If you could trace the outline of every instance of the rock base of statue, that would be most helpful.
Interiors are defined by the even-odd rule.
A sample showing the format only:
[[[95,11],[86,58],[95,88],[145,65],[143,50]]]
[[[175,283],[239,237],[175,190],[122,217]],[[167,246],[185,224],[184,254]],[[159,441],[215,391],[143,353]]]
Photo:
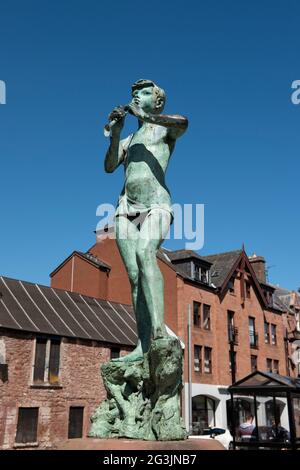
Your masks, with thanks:
[[[182,351],[179,339],[169,336],[153,340],[149,350],[142,361],[126,362],[111,361],[101,366],[101,372],[108,398],[97,408],[91,419],[92,424],[89,437],[110,438],[124,438],[165,441],[187,439],[187,434],[183,421],[180,415],[180,409],[179,394],[182,387]]]

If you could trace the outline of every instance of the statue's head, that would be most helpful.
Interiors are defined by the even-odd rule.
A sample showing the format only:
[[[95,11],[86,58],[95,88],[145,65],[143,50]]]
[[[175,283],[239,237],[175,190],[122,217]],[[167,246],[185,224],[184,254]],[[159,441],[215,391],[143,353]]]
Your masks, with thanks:
[[[166,99],[166,95],[163,89],[157,86],[152,80],[142,79],[135,82],[132,86],[132,96],[135,101],[144,111],[156,114],[158,114],[163,110],[165,103]]]

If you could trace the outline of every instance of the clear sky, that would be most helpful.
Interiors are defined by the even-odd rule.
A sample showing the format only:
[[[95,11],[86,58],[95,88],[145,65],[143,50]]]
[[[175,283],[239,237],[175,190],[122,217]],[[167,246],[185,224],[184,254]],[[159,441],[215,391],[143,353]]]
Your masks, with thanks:
[[[104,174],[103,163],[107,142],[102,131],[111,108],[130,101],[130,85],[139,78],[151,78],[167,91],[166,112],[187,115],[190,123],[188,131],[178,142],[168,168],[167,179],[174,203],[205,203],[205,243],[201,255],[239,249],[244,242],[247,253],[266,256],[270,281],[295,290],[300,286],[299,219],[299,137],[300,107],[291,103],[291,83],[300,78],[299,56],[300,44],[300,2],[296,0],[277,1],[265,0],[240,1],[236,0],[154,0],[147,2],[132,0],[101,1],[97,0],[0,0],[0,80],[6,81],[7,105],[0,105],[1,207],[0,275],[48,284],[50,272],[75,249],[86,251],[95,241],[96,207],[103,202],[115,204],[123,183],[123,169],[119,168],[114,174]],[[170,240],[164,244],[169,249],[184,248],[184,241]],[[135,128],[134,118],[129,116],[126,131]]]

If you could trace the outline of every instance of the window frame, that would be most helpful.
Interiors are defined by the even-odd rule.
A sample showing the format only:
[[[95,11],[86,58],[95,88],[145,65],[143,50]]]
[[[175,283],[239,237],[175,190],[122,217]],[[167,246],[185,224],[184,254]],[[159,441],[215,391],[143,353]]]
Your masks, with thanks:
[[[71,406],[69,407],[68,424],[68,439],[71,439],[82,438],[84,434],[84,421],[85,407],[83,406]],[[72,416],[72,412],[76,410],[81,410],[82,412],[80,418],[81,429],[80,436],[75,433],[74,431],[76,427],[74,424],[75,419],[71,424],[71,418],[74,418],[74,413]]]
[[[211,305],[203,303],[202,306],[202,326],[204,330],[209,331],[211,330]],[[208,314],[206,318],[207,320],[208,326],[205,326],[205,310],[208,311]],[[209,309],[205,309],[206,306]]]
[[[249,338],[250,348],[255,348],[257,347],[257,343],[256,326],[256,318],[251,316],[248,316],[248,330]],[[250,324],[251,320],[253,324],[253,341],[251,341],[251,331]]]
[[[257,359],[258,359],[257,355],[251,354],[250,356],[250,360],[251,372],[254,372],[258,370],[257,363]],[[253,358],[255,363],[255,369],[253,366]]]
[[[265,344],[270,344],[270,322],[269,322],[265,320],[264,323],[264,340]]]
[[[266,366],[267,372],[272,373],[273,369],[273,362],[272,358],[266,358]],[[269,366],[270,364],[270,368]]]
[[[212,374],[212,348],[207,346],[204,346],[204,373],[207,374]],[[208,360],[209,370],[206,370],[206,353],[208,353]]]
[[[273,373],[279,374],[279,364],[281,362],[277,359],[273,359],[273,365],[272,369]],[[276,367],[275,365],[276,363]]]
[[[25,445],[28,444],[33,444],[38,442],[38,435],[39,413],[39,407],[18,407],[18,415],[16,431],[15,440],[15,444]],[[35,429],[27,430],[28,433],[33,432],[33,436],[29,436],[26,440],[26,430],[22,429],[22,426],[28,425],[28,416],[25,416],[29,410],[37,412],[35,417],[34,415],[32,419]],[[21,435],[25,433],[25,436]]]
[[[202,345],[198,345],[194,344],[194,372],[202,374],[202,350],[203,349]],[[195,368],[196,364],[196,360],[197,360],[199,364],[198,366],[199,370],[198,370]],[[198,357],[196,357],[196,351],[199,351],[199,353]]]
[[[277,344],[277,325],[273,323],[270,324],[271,332],[271,344],[274,346],[278,345]],[[274,335],[273,333],[274,330]]]
[[[110,347],[110,360],[111,360],[115,358],[120,358],[121,348],[119,347]],[[113,351],[114,349],[114,353]],[[118,351],[118,355],[117,353]]]
[[[202,303],[197,301],[193,301],[193,326],[197,328],[201,328],[201,313]],[[198,306],[197,317],[197,322],[195,322],[196,315],[195,312],[195,308],[196,304]]]
[[[32,387],[39,387],[37,386],[46,387],[60,387],[61,357],[61,353],[62,337],[50,337],[41,335],[37,335],[34,340],[33,357],[32,365],[31,384]],[[37,360],[37,347],[38,341],[46,341],[46,348],[44,360],[44,370],[43,381],[35,379],[35,375]],[[58,346],[58,354],[55,355],[53,352],[55,348],[52,346]],[[52,366],[54,368],[51,370]],[[52,371],[54,373],[51,375]],[[53,375],[53,379],[51,378]]]

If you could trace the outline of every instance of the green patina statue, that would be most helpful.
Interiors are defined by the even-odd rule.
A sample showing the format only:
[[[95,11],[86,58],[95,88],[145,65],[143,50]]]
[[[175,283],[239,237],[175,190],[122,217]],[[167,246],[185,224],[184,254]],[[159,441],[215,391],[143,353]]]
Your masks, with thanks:
[[[165,92],[151,80],[139,80],[132,85],[132,101],[128,106],[115,108],[109,116],[110,123],[108,127],[111,131],[111,142],[105,158],[105,171],[111,173],[123,162],[125,169],[125,183],[118,202],[115,215],[115,230],[117,244],[129,277],[132,293],[132,300],[137,323],[138,341],[136,348],[126,356],[111,361],[102,367],[102,375],[109,398],[98,408],[92,418],[92,428],[89,436],[108,437],[127,437],[154,440],[164,440],[183,439],[186,435],[179,409],[179,393],[182,386],[182,353],[179,340],[167,334],[164,319],[164,290],[163,279],[156,258],[157,251],[167,234],[173,219],[170,194],[165,182],[165,173],[177,139],[184,133],[188,125],[187,118],[177,115],[161,115],[165,102]],[[138,130],[125,139],[119,140],[127,112],[137,117],[139,125]]]

